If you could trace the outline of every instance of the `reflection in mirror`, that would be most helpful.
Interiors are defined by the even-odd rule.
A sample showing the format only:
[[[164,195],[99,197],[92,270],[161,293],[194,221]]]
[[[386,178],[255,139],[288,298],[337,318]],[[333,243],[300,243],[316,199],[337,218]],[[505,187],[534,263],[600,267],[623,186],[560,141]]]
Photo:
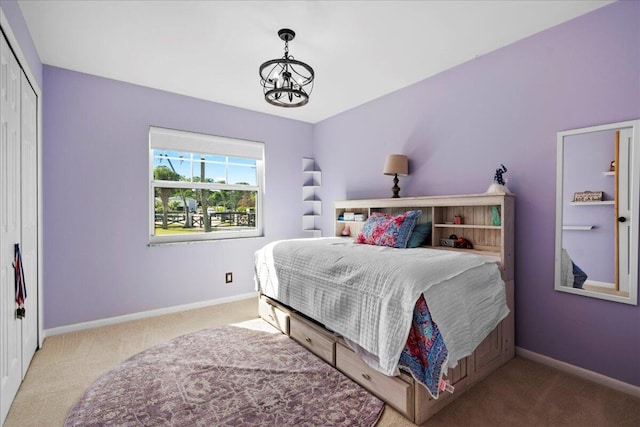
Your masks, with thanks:
[[[555,290],[586,296],[636,305],[638,290],[638,216],[640,212],[638,188],[640,184],[640,150],[639,144],[640,120],[636,120],[561,132],[557,134],[558,151],[557,157],[555,281]]]

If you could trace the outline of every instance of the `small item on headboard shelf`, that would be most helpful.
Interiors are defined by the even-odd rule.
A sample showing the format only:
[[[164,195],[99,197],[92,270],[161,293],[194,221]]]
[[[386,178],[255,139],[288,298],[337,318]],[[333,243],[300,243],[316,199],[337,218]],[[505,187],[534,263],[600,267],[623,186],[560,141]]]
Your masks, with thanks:
[[[466,249],[473,249],[473,244],[467,239],[463,237],[458,237],[455,235],[451,235],[449,239],[442,239],[444,238],[439,239],[439,245],[445,247],[457,248]]]
[[[351,234],[350,226],[347,223],[341,233],[342,236],[350,236]]]
[[[353,212],[344,212],[344,220],[347,221],[354,221],[355,219],[355,213]]]
[[[445,247],[449,247],[453,248],[456,239],[450,239],[452,238],[446,239],[443,238],[439,239],[439,245]]]
[[[461,237],[460,237],[455,240],[454,245],[455,248],[469,249],[473,249],[473,245],[472,244],[468,239]]]
[[[499,206],[492,206],[492,225],[495,226],[500,226],[501,224],[501,207]]]

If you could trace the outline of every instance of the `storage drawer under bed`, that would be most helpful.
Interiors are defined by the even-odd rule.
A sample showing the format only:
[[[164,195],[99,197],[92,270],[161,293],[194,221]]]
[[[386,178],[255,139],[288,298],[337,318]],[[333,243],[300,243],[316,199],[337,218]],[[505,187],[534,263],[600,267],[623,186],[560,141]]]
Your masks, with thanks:
[[[401,374],[401,376],[391,377],[383,374],[375,370],[369,366],[354,352],[341,343],[336,343],[336,367],[346,375],[365,388],[385,401],[409,419],[413,419],[414,413],[413,379],[407,375]]]
[[[263,295],[261,295],[259,299],[259,316],[285,334],[289,336],[290,328],[290,313],[283,308],[277,305]]]
[[[293,314],[290,318],[290,337],[321,358],[332,365],[335,365],[335,337],[325,329],[318,326],[302,318],[298,314]]]

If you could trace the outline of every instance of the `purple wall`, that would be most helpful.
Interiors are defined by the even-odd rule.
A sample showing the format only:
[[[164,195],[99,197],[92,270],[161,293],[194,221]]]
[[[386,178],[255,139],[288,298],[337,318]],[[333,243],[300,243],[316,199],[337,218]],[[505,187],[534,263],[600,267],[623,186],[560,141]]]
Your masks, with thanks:
[[[616,226],[614,205],[571,205],[574,193],[586,191],[604,191],[603,200],[613,200],[615,196],[614,191],[614,176],[602,174],[609,170],[611,161],[615,158],[615,131],[605,131],[594,133],[564,137],[563,204],[563,225],[594,225],[590,231],[564,230],[562,244],[572,259],[588,276],[588,280],[610,283],[615,283],[615,240]]]
[[[640,386],[640,307],[627,305],[554,291],[554,258],[556,135],[558,131],[640,118],[640,2],[618,2],[471,61],[411,86],[319,123],[314,128],[314,153],[324,178],[320,196],[325,201],[353,198],[386,197],[391,195],[391,178],[382,174],[385,156],[390,153],[406,153],[410,159],[410,176],[401,178],[402,196],[483,193],[491,183],[494,171],[502,162],[508,167],[507,184],[516,196],[516,344],[522,348]],[[326,208],[320,223],[326,234],[332,231],[333,217]]]
[[[268,241],[302,236],[301,213],[301,157],[312,155],[312,128],[310,124],[244,110],[45,65],[43,173],[44,189],[44,328],[49,328],[165,307],[233,296],[253,291],[253,253]],[[192,244],[148,246],[148,125],[165,127],[265,142],[266,194],[264,208],[265,237]],[[224,284],[224,272],[234,272],[234,284]]]

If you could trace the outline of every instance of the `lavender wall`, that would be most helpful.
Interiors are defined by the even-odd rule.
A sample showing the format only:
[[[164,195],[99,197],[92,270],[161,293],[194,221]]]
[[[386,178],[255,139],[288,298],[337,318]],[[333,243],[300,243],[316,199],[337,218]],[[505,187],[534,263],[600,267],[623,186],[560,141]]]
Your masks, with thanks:
[[[554,244],[556,131],[640,118],[640,2],[618,2],[469,62],[396,92],[319,123],[314,128],[314,152],[323,174],[322,200],[327,201],[349,198],[390,197],[391,178],[382,174],[385,155],[391,153],[406,153],[410,159],[410,176],[401,178],[402,196],[483,193],[489,185],[495,169],[503,162],[508,168],[507,184],[516,195],[516,344],[522,348],[640,386],[640,307],[583,297],[554,291]],[[327,208],[320,222],[325,233],[332,231],[333,218]]]
[[[308,124],[70,71],[45,65],[43,173],[44,189],[44,326],[49,328],[165,307],[233,296],[253,291],[253,252],[269,241],[284,238],[301,237],[301,157],[312,155],[312,126]],[[264,142],[266,152],[265,238],[148,247],[148,125],[165,127]],[[234,284],[224,284],[224,272],[234,272]]]

